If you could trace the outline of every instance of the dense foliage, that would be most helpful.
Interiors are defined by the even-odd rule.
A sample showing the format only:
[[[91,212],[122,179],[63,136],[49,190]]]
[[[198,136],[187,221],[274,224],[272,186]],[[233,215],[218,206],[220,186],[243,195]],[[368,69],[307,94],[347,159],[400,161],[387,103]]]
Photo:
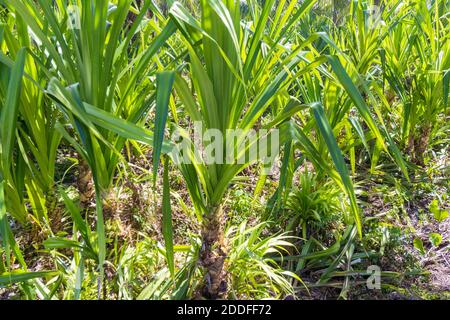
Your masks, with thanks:
[[[449,173],[450,3],[445,0],[333,0],[240,0],[161,1],[141,0],[0,0],[0,271],[0,299],[65,299],[300,298],[352,298],[357,294],[372,298],[396,295],[430,298],[446,296],[450,290],[449,241]],[[237,147],[224,135],[214,137],[225,154],[231,144],[230,162],[209,162],[188,148],[183,155],[191,161],[176,161],[174,135],[188,140],[196,126],[210,132],[236,131]],[[256,146],[277,138],[280,148],[269,163],[244,157]],[[366,280],[374,266],[380,269],[381,288],[371,289]],[[268,133],[246,144],[247,133],[254,128]]]

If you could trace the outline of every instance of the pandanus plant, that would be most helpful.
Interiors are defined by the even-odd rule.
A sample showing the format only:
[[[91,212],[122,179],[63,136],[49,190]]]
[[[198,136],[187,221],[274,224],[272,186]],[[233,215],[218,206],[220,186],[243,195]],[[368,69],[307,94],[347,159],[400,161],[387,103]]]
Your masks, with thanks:
[[[92,173],[94,187],[96,198],[96,244],[95,248],[101,281],[106,253],[106,244],[103,214],[103,202],[109,191],[121,156],[120,152],[127,140],[126,127],[141,122],[155,103],[155,83],[150,75],[154,74],[161,64],[156,55],[176,29],[173,23],[167,23],[151,1],[145,1],[141,8],[134,8],[132,0],[120,0],[113,2],[102,0],[56,1],[7,0],[6,4],[11,12],[23,21],[31,36],[31,53],[46,77],[45,90],[64,117],[58,120],[57,127],[60,133],[77,151]],[[148,19],[148,9],[152,9],[154,20]],[[129,14],[134,17],[130,21]],[[140,35],[147,36],[141,39]]]
[[[33,201],[45,197],[45,193],[51,186],[52,163],[47,163],[48,157],[52,157],[52,152],[48,152],[50,148],[37,149],[32,147],[43,142],[34,139],[45,136],[45,131],[49,138],[57,144],[58,137],[52,140],[52,126],[42,128],[47,116],[41,113],[32,118],[32,107],[41,112],[43,104],[38,103],[33,105],[29,99],[36,98],[40,96],[33,82],[37,74],[32,61],[27,56],[25,48],[10,46],[14,41],[11,37],[7,41],[10,52],[9,57],[0,51],[0,169],[0,237],[1,241],[0,254],[0,285],[7,285],[13,283],[21,283],[26,292],[30,292],[30,284],[38,285],[38,278],[56,275],[56,272],[48,271],[29,272],[24,257],[16,240],[11,225],[11,217],[22,223],[26,223],[28,218],[24,203],[23,188],[27,189],[30,193],[28,196],[35,212],[42,208],[35,205]],[[38,215],[44,213],[40,210],[33,218],[38,223],[49,221]],[[0,26],[0,49],[3,45],[5,26]],[[39,157],[35,164],[30,164],[33,155]],[[38,182],[33,181],[33,174],[43,179]],[[11,271],[16,263],[20,266],[20,270]],[[26,70],[28,79],[24,77]],[[21,123],[17,120],[21,118]]]
[[[327,57],[312,52],[309,56],[303,52],[317,36],[293,46],[288,43],[295,22],[311,8],[315,1],[293,2],[286,6],[286,0],[274,7],[275,0],[265,2],[259,10],[252,10],[253,25],[246,24],[241,18],[239,1],[203,0],[201,4],[201,17],[199,21],[177,1],[171,6],[170,14],[182,34],[187,53],[188,69],[175,76],[174,85],[177,96],[189,120],[199,124],[203,131],[222,133],[207,137],[204,147],[208,151],[214,139],[214,154],[226,155],[228,161],[209,161],[191,149],[183,150],[191,161],[175,161],[182,173],[202,226],[202,244],[198,263],[205,268],[205,282],[199,293],[205,298],[217,298],[223,296],[226,289],[226,268],[227,246],[224,237],[225,214],[223,205],[224,197],[233,181],[240,172],[255,162],[249,154],[256,144],[261,154],[266,151],[270,158],[268,147],[270,140],[282,145],[293,139],[299,140],[312,153],[314,148],[310,140],[295,127],[290,126],[289,117],[306,108],[313,110],[318,129],[324,137],[338,171],[331,170],[332,175],[349,195],[355,223],[361,229],[356,200],[347,169],[321,105],[317,103],[302,104],[289,94],[292,81],[327,61]],[[156,113],[154,160],[157,167],[165,125],[168,112],[167,105],[161,104]],[[173,252],[171,232],[168,191],[163,198],[165,205],[166,243],[169,262],[173,260]],[[249,131],[256,127],[268,130],[266,135],[258,134],[250,143],[246,142]],[[270,110],[281,110],[267,122],[263,122],[263,116],[268,114]],[[324,167],[331,168],[316,152],[314,160]],[[189,133],[175,124],[176,128],[186,140]],[[226,134],[227,130],[235,130],[233,140]],[[167,184],[167,160],[165,166],[165,187]],[[284,7],[292,15],[283,15]],[[282,130],[277,141],[276,129]],[[351,81],[347,76],[343,81]]]
[[[450,42],[448,36],[450,27],[448,16],[450,4],[444,1],[435,1],[429,4],[425,1],[412,1],[396,7],[401,18],[389,17],[389,23],[388,36],[383,38],[380,49],[382,61],[383,74],[386,80],[387,95],[391,103],[397,101],[402,113],[401,133],[402,143],[413,160],[423,164],[425,154],[429,145],[438,131],[446,128],[437,128],[438,120],[441,115],[448,116],[449,93],[450,83]]]
[[[25,50],[21,49],[18,53],[15,61],[10,68],[0,65],[1,74],[3,79],[0,83],[0,180],[0,234],[2,241],[2,247],[5,249],[7,265],[10,267],[11,249],[22,267],[26,267],[25,262],[12,234],[9,220],[6,212],[11,210],[12,206],[7,205],[6,200],[12,197],[6,197],[7,192],[15,189],[15,184],[17,171],[13,163],[15,142],[16,122],[15,118],[17,117],[25,62]],[[18,196],[15,192],[11,192],[15,195]]]
[[[5,107],[2,111],[9,114],[8,118],[4,117],[7,122],[1,127],[14,131],[13,138],[10,142],[14,151],[13,161],[16,178],[7,180],[7,196],[8,210],[14,219],[23,224],[28,223],[28,211],[24,202],[30,202],[32,210],[30,215],[35,224],[48,231],[49,220],[48,214],[55,206],[54,178],[55,174],[56,153],[62,136],[55,128],[56,122],[59,116],[57,111],[52,107],[50,99],[46,96],[41,86],[45,84],[45,76],[36,60],[29,53],[24,61],[24,72],[25,76],[22,80],[23,84],[18,96],[18,105]],[[4,48],[0,52],[0,61],[4,76],[8,75],[8,69],[13,66],[14,60],[18,60],[25,51],[24,47],[29,47],[31,42],[26,25],[22,19],[16,19],[10,14],[5,24],[0,26],[0,46]],[[48,61],[44,53],[38,57],[43,61]]]
[[[349,200],[350,215],[346,215],[348,224],[354,224],[360,236],[362,231],[360,214],[350,175],[335,137],[343,127],[335,125],[343,118],[348,117],[351,107],[355,107],[378,147],[392,156],[406,174],[406,169],[402,158],[380,119],[380,126],[374,118],[359,89],[368,92],[368,86],[360,78],[355,68],[332,41],[322,33],[314,33],[305,38],[296,34],[297,23],[312,8],[316,1],[293,2],[281,1],[267,1],[261,6],[249,6],[253,24],[247,24],[236,1],[201,0],[201,17],[199,22],[178,1],[172,5],[170,13],[183,36],[187,52],[187,81],[184,73],[176,75],[174,84],[176,93],[190,120],[201,124],[203,131],[212,130],[223,134],[206,137],[206,151],[213,141],[219,154],[225,154],[233,160],[226,163],[211,163],[191,152],[192,162],[178,164],[181,171],[202,224],[202,245],[199,262],[205,269],[205,285],[201,290],[202,296],[213,298],[222,296],[226,288],[226,275],[225,266],[227,247],[223,237],[224,219],[223,200],[231,184],[241,171],[254,163],[251,157],[242,161],[246,153],[251,152],[253,145],[244,143],[250,129],[261,128],[269,130],[268,135],[257,135],[253,142],[264,149],[265,143],[275,137],[275,129],[279,129],[278,145],[283,146],[284,159],[281,170],[280,191],[275,194],[275,203],[279,200],[287,186],[288,175],[285,164],[290,163],[296,149],[318,169],[327,173],[347,195]],[[342,58],[322,54],[311,44],[321,38],[327,45],[326,53],[338,53]],[[168,110],[160,109],[155,120],[164,128]],[[237,130],[236,136],[238,143],[233,145],[225,132],[230,129]],[[340,95],[345,99],[345,108],[336,108]],[[264,184],[265,172],[255,187],[260,190]],[[311,117],[305,122],[302,113],[309,109]],[[359,120],[353,119],[354,127],[360,129]],[[357,131],[360,138],[365,141],[363,130]],[[162,132],[155,131],[155,136],[162,137]],[[236,149],[229,153],[231,143]],[[322,89],[331,90],[323,95]],[[332,73],[325,65],[331,66]],[[330,157],[333,165],[327,162]]]
[[[0,67],[2,82],[0,89],[0,110],[1,144],[0,177],[4,192],[2,196],[2,206],[5,213],[1,220],[3,225],[2,236],[7,261],[9,266],[10,254],[9,248],[13,248],[14,257],[25,267],[21,252],[15,242],[14,236],[8,232],[10,219],[26,228],[32,224],[37,232],[48,235],[52,233],[49,214],[55,207],[55,198],[54,180],[57,148],[62,137],[55,127],[58,112],[51,107],[49,99],[45,95],[41,87],[43,74],[35,60],[27,53],[25,47],[31,43],[23,20],[16,20],[10,15],[4,24],[0,26]]]
[[[181,163],[180,168],[193,201],[200,212],[202,227],[202,247],[200,253],[200,265],[206,269],[205,284],[201,291],[202,296],[209,298],[221,297],[226,290],[226,273],[224,267],[227,251],[224,235],[224,222],[223,199],[230,185],[239,172],[252,163],[247,159],[239,161],[251,147],[251,144],[242,144],[249,130],[259,124],[266,109],[277,99],[287,95],[290,73],[298,61],[298,57],[289,55],[276,41],[269,43],[263,42],[274,1],[267,1],[255,19],[252,29],[241,25],[240,3],[235,1],[201,1],[201,18],[198,22],[178,1],[172,5],[170,13],[183,35],[188,54],[190,87],[182,75],[177,75],[175,81],[176,92],[190,119],[201,123],[202,131],[212,130],[221,133],[213,138],[219,140],[220,150],[216,150],[216,154],[226,155],[228,159],[225,164],[219,159],[210,163],[204,159],[194,159],[192,164]],[[236,144],[228,139],[226,133],[230,129],[240,130],[236,135]],[[314,1],[309,1],[298,11],[297,16],[301,15]],[[252,143],[257,144],[264,139],[270,140],[270,136],[258,136]]]

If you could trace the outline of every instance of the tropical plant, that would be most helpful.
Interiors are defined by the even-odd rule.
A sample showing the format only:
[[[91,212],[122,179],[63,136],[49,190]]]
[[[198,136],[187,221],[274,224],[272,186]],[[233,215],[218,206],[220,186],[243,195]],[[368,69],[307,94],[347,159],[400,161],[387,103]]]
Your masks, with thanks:
[[[307,171],[298,178],[300,179],[299,186],[294,187],[289,196],[286,206],[292,213],[292,217],[289,221],[286,231],[295,231],[299,226],[302,231],[301,235],[303,239],[307,239],[308,231],[308,226],[311,227],[317,224],[319,228],[331,220],[338,223],[340,217],[344,217],[347,211],[346,202],[339,198],[341,190],[334,185],[331,181],[319,182],[316,175]]]
[[[50,3],[46,1],[12,1],[7,2],[9,9],[19,17],[17,21],[22,24],[22,30],[28,28],[32,30],[30,43],[37,43],[38,54],[32,54],[45,77],[46,93],[50,96],[65,118],[64,120],[54,119],[58,131],[76,150],[92,171],[92,175],[96,197],[96,217],[97,221],[96,240],[93,248],[98,256],[100,278],[103,278],[103,266],[106,255],[106,241],[104,231],[103,202],[111,185],[120,156],[120,151],[127,140],[111,131],[106,131],[102,128],[103,114],[110,115],[109,119],[113,125],[120,127],[119,119],[124,119],[131,123],[138,123],[142,120],[154,103],[155,84],[149,77],[158,67],[157,58],[154,65],[150,63],[158,51],[166,42],[175,29],[174,25],[170,23],[162,29],[145,16],[152,5],[150,1],[146,1],[138,14],[127,29],[123,29],[128,13],[134,11],[131,0],[123,0],[111,6],[108,1],[79,1],[72,3],[61,1]],[[80,163],[80,185],[87,185],[90,175]],[[135,36],[156,31],[157,35],[150,43]],[[153,10],[160,21],[164,20],[157,10]],[[76,133],[77,139],[70,134],[71,129]],[[146,46],[138,46],[139,42]],[[161,84],[162,91],[165,84]]]
[[[232,286],[230,290],[231,297],[248,299],[281,298],[295,294],[289,281],[289,277],[301,281],[295,274],[283,270],[273,259],[274,255],[282,256],[293,245],[290,241],[291,237],[282,234],[269,237],[262,237],[263,230],[271,223],[261,223],[255,226],[249,227],[246,220],[239,225],[230,227],[226,232],[226,236],[230,241],[230,250],[227,262],[229,274]]]
[[[279,144],[286,144],[285,154],[292,154],[288,147],[295,142],[314,164],[329,173],[349,196],[352,215],[348,222],[354,221],[361,235],[360,215],[350,177],[319,96],[307,95],[302,100],[292,95],[297,86],[303,87],[302,79],[320,81],[320,73],[313,70],[329,60],[336,78],[326,70],[322,69],[336,89],[342,87],[348,95],[346,109],[340,111],[341,117],[347,113],[353,101],[380,146],[387,150],[380,130],[370,116],[370,112],[362,97],[338,59],[331,56],[321,56],[309,44],[322,35],[315,34],[297,44],[289,43],[296,23],[311,8],[315,1],[305,1],[296,9],[293,1],[286,10],[293,13],[292,17],[282,13],[285,3],[281,2],[273,14],[274,0],[252,10],[253,26],[249,28],[241,25],[240,8],[233,2],[201,1],[201,18],[199,22],[178,1],[172,5],[170,13],[184,37],[189,59],[190,84],[181,74],[176,76],[174,85],[179,99],[190,119],[201,123],[202,132],[212,130],[223,133],[231,129],[240,130],[236,137],[237,143],[223,134],[213,137],[219,140],[217,154],[225,154],[226,150],[234,150],[228,163],[209,163],[194,153],[188,154],[194,164],[180,163],[180,168],[195,207],[201,216],[203,245],[199,263],[206,268],[206,285],[202,290],[205,296],[214,298],[222,295],[225,287],[225,272],[223,268],[227,249],[223,239],[224,215],[222,206],[223,198],[234,178],[245,168],[253,163],[246,158],[252,147],[265,139],[270,140],[273,134],[270,130],[279,127],[281,131]],[[290,117],[305,109],[311,110],[314,118],[304,127],[289,121]],[[162,130],[165,126],[168,107],[156,113],[155,135],[162,139]],[[305,132],[311,132],[311,125],[315,125],[324,142],[318,151]],[[247,134],[256,126],[261,126],[269,131],[268,136],[259,136],[252,142],[246,144]],[[337,171],[325,162],[323,156],[329,150]],[[159,157],[159,146],[163,142],[155,140],[155,160]],[[271,120],[261,118],[270,109],[274,115]],[[402,164],[402,160],[394,146],[392,145],[397,160]],[[303,48],[311,48],[310,52],[302,52]],[[321,89],[319,85],[313,92]]]
[[[434,1],[430,8],[424,0],[416,3],[406,3],[398,9],[403,18],[399,21],[395,16],[389,22],[392,28],[388,29],[387,34],[383,39],[381,53],[383,74],[390,87],[388,94],[391,101],[395,101],[402,113],[401,134],[401,142],[413,160],[423,164],[425,154],[431,141],[437,130],[438,119],[448,111],[448,106],[450,79],[450,57],[449,50],[450,42],[447,36],[449,28],[447,13],[449,8],[444,2]]]
[[[234,0],[54,0],[0,0],[0,243],[0,299],[4,296],[31,299],[80,299],[109,298],[129,299],[244,298],[298,298],[324,288],[336,288],[340,298],[351,298],[352,284],[363,283],[366,265],[394,252],[400,241],[411,254],[440,250],[448,243],[447,234],[436,227],[421,233],[411,230],[424,228],[420,220],[447,224],[447,204],[450,62],[448,1],[436,0],[291,0],[240,1]],[[395,244],[388,241],[391,228],[402,234]],[[395,278],[399,273],[382,271],[383,276]]]

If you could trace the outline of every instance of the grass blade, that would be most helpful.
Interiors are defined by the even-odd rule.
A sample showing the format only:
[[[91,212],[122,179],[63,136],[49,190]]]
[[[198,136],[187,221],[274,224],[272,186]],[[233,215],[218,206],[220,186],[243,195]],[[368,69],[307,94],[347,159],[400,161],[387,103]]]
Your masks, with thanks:
[[[168,157],[165,157],[164,165],[163,184],[163,188],[162,211],[163,215],[162,224],[162,230],[165,242],[166,253],[166,257],[168,265],[169,270],[173,278],[175,275],[174,252],[173,243],[173,235],[172,214],[170,200],[169,170],[169,161]]]
[[[173,84],[175,77],[175,73],[171,71],[167,71],[158,73],[156,78],[157,84],[156,110],[155,123],[153,146],[153,175],[154,183],[156,183],[156,177],[160,159],[161,151],[163,143],[164,138],[164,134],[168,113],[168,106]]]
[[[349,197],[351,209],[358,231],[359,236],[362,237],[362,224],[359,210],[356,199],[352,182],[342,154],[340,149],[333,134],[332,129],[325,114],[322,104],[317,103],[317,104],[312,105],[312,108],[316,122],[323,137],[327,145],[334,164],[340,176],[348,197]]]

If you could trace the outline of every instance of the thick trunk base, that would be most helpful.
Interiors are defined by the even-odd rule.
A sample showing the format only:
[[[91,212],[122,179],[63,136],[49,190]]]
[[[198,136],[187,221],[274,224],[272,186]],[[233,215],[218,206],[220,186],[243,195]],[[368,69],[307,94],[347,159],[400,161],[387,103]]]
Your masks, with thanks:
[[[415,147],[416,155],[417,160],[419,165],[424,165],[424,159],[426,151],[427,151],[430,139],[431,131],[431,125],[427,125],[423,128],[422,128],[420,137],[417,142]]]
[[[199,264],[204,267],[206,272],[204,283],[200,291],[201,297],[208,299],[218,299],[223,298],[227,290],[227,274],[225,268],[225,261],[227,253],[227,250],[224,237],[224,229],[225,219],[221,205],[218,207],[213,209],[209,215],[204,221],[202,231],[202,245]]]
[[[418,138],[417,136],[416,138],[414,132],[411,132],[408,140],[407,153],[411,155],[411,160],[416,164],[422,166],[424,165],[424,157],[429,145],[431,132],[432,130],[432,126],[428,124],[420,129]]]
[[[79,193],[81,206],[84,208],[88,207],[93,200],[94,194],[95,194],[93,186],[92,172],[87,162],[79,156],[78,176],[77,179],[77,186]]]

